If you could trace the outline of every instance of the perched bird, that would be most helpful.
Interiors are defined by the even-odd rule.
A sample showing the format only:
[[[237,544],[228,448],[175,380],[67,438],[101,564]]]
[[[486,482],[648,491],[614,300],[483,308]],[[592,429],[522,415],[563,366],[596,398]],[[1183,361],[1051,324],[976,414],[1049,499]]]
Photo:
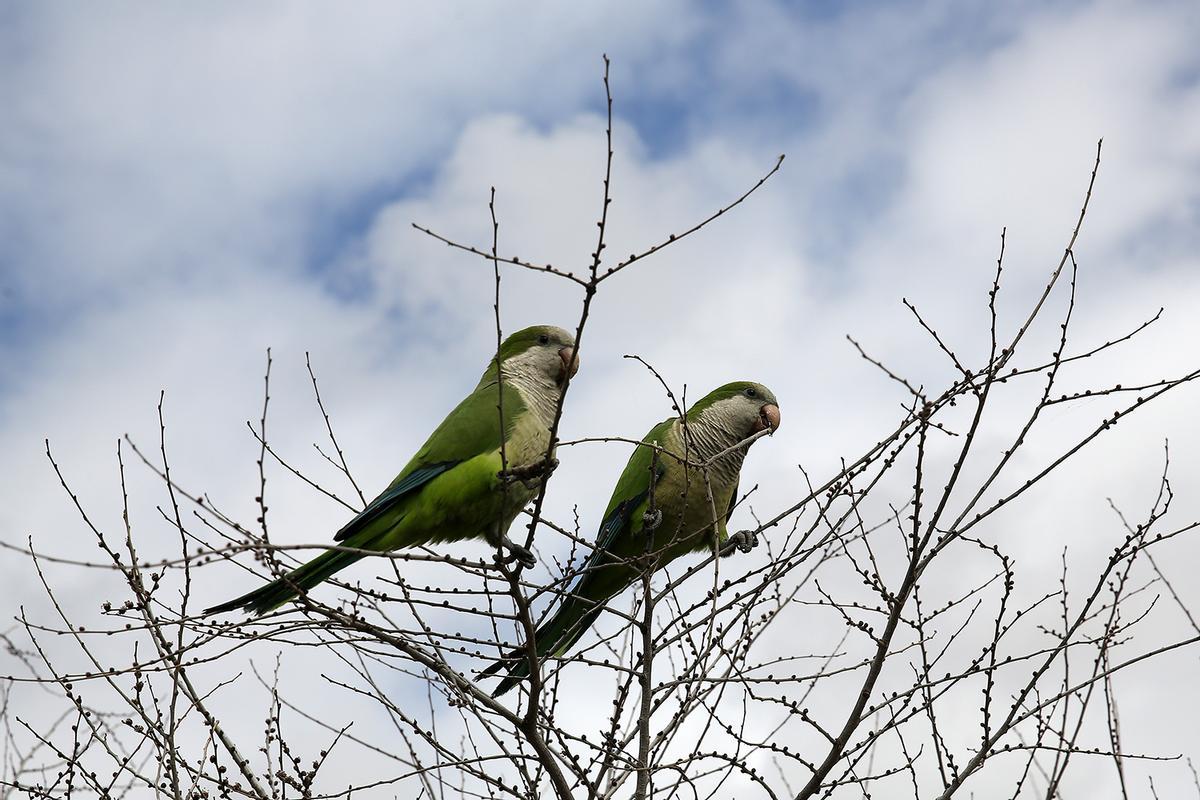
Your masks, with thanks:
[[[538,658],[563,655],[592,624],[608,601],[639,579],[644,568],[659,569],[685,553],[715,549],[723,556],[738,550],[747,552],[758,543],[750,530],[729,535],[726,526],[736,498],[740,470],[751,443],[740,444],[760,431],[774,432],[780,425],[780,411],[774,394],[760,383],[736,382],[721,386],[691,406],[683,418],[673,417],[655,426],[642,440],[646,445],[636,447],[618,481],[598,531],[596,545],[575,582],[552,617],[536,629],[535,639]],[[484,676],[508,670],[493,694],[500,697],[529,674],[529,662],[524,650],[518,648],[484,670]]]
[[[546,459],[552,422],[566,381],[578,368],[573,334],[555,326],[533,326],[510,335],[502,344],[472,393],[455,407],[383,493],[336,533],[334,540],[348,548],[381,552],[433,543],[478,538],[511,550],[517,559],[528,565],[534,562],[531,552],[507,538],[508,528],[558,462]],[[206,614],[241,608],[260,614],[273,610],[360,559],[361,553],[330,550],[265,586],[208,610]]]

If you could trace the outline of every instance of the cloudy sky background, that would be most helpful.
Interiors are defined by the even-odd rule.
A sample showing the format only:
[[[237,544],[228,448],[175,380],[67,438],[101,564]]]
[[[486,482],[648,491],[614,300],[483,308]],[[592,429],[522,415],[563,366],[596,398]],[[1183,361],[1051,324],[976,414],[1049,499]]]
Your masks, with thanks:
[[[496,186],[502,252],[581,269],[594,242],[604,152],[601,52],[610,54],[617,127],[609,253],[630,253],[684,228],[742,192],[786,152],[785,168],[734,214],[608,283],[597,298],[562,433],[638,435],[670,411],[650,375],[621,355],[638,352],[694,398],[728,379],[760,379],[780,396],[785,426],[748,460],[759,512],[770,515],[802,492],[797,463],[821,477],[892,429],[903,395],[855,356],[847,332],[912,381],[937,387],[954,377],[900,303],[911,298],[969,360],[985,353],[984,305],[1002,227],[1009,231],[1002,322],[1015,325],[1063,252],[1101,136],[1105,158],[1081,241],[1076,341],[1085,346],[1120,335],[1165,306],[1163,320],[1137,342],[1069,373],[1068,382],[1128,383],[1194,368],[1200,360],[1200,11],[1194,3],[930,3],[632,4],[431,8],[359,3],[352,14],[322,4],[3,6],[0,19],[0,536],[66,554],[92,553],[42,452],[47,437],[83,501],[108,530],[119,525],[114,446],[121,433],[154,444],[158,393],[163,390],[175,474],[252,521],[257,449],[244,424],[259,413],[265,348],[275,355],[270,433],[277,448],[333,485],[338,480],[310,446],[324,435],[303,364],[309,350],[349,461],[367,492],[380,489],[445,411],[471,387],[494,346],[490,265],[437,244],[410,227],[415,220],[466,242],[488,243],[487,190]],[[1164,438],[1170,437],[1179,522],[1200,516],[1190,489],[1200,477],[1196,390],[1187,389],[1131,420],[1013,513],[1000,536],[1037,592],[1054,580],[1064,544],[1086,574],[1119,537],[1106,497],[1139,514],[1153,498]],[[1141,752],[1200,754],[1195,653],[1174,655],[1129,675],[1124,732]],[[565,452],[550,507],[565,518],[577,502],[585,530],[593,528],[627,450],[593,446]],[[508,330],[539,321],[574,326],[580,293],[552,278],[507,270],[501,311]],[[268,490],[277,541],[323,541],[344,513],[276,470]],[[12,554],[0,560],[4,615],[43,605],[27,562]],[[1200,609],[1200,589],[1189,584],[1200,549],[1181,542],[1165,561],[1184,597]],[[171,534],[156,516],[153,483],[134,476],[135,521],[150,539]],[[1083,430],[1108,407],[1098,403],[1047,415],[1054,434]],[[106,579],[73,577],[67,603],[94,616]],[[1162,797],[1192,785],[1186,766],[1176,761],[1153,771]],[[1188,631],[1163,601],[1163,640]],[[1112,774],[1080,775],[1082,792],[1111,786]],[[1058,450],[1053,437],[1034,446],[1028,465]],[[229,586],[200,587],[201,602],[225,599]]]

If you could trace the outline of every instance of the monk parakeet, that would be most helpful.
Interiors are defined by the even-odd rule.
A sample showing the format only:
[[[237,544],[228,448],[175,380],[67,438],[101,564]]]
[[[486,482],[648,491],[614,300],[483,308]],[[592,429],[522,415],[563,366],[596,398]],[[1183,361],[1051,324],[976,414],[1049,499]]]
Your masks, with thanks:
[[[656,570],[687,552],[715,549],[725,556],[737,549],[747,552],[757,543],[752,533],[745,531],[729,536],[726,525],[736,498],[740,470],[750,445],[735,446],[758,431],[778,429],[781,414],[774,394],[760,383],[736,382],[721,386],[691,406],[683,420],[673,416],[652,428],[642,441],[657,448],[637,446],[618,480],[598,532],[596,546],[554,615],[535,631],[536,650],[540,658],[563,655],[592,624],[608,601],[639,579],[647,562]],[[485,676],[507,669],[508,674],[495,689],[495,697],[507,692],[528,674],[529,664],[525,652],[519,648],[484,671]]]
[[[532,553],[508,539],[507,530],[556,462],[544,463],[549,445],[549,432],[566,379],[577,370],[573,334],[554,326],[533,326],[517,332],[506,338],[471,394],[455,407],[383,493],[338,531],[334,539],[347,547],[381,552],[439,542],[476,538],[507,547],[525,564],[533,563]],[[330,550],[269,584],[207,611],[212,613],[241,608],[260,614],[274,609],[360,559],[359,553]],[[502,407],[505,422],[502,429],[498,406]]]

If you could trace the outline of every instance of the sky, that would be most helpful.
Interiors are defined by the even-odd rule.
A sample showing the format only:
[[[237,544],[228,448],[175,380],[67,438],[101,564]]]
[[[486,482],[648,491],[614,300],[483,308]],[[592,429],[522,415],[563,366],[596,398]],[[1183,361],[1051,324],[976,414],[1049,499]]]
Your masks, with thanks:
[[[611,57],[615,149],[608,253],[628,254],[684,229],[739,195],[786,153],[783,169],[732,214],[607,283],[596,299],[564,420],[563,436],[638,435],[671,412],[652,375],[622,355],[640,354],[693,399],[731,379],[761,380],[780,397],[784,427],[747,460],[758,511],[769,515],[803,492],[796,466],[826,476],[895,425],[904,395],[856,355],[847,334],[915,383],[944,386],[955,375],[900,302],[907,297],[973,360],[986,353],[985,305],[1002,229],[1007,233],[1001,323],[1016,326],[1063,253],[1102,137],[1103,163],[1080,243],[1075,335],[1081,344],[1109,340],[1163,309],[1163,318],[1138,341],[1077,369],[1070,381],[1110,383],[1183,372],[1200,362],[1200,9],[1192,2],[765,2],[447,5],[275,3],[243,4],[0,4],[0,539],[82,558],[92,546],[44,456],[46,439],[83,502],[110,529],[120,523],[115,444],[123,434],[154,446],[161,391],[174,474],[253,520],[257,446],[245,423],[260,416],[266,348],[273,356],[269,432],[278,449],[334,485],[339,480],[310,445],[325,436],[304,365],[309,352],[345,452],[365,491],[380,490],[446,410],[471,388],[494,348],[491,265],[421,235],[414,221],[467,243],[489,244],[488,190],[495,186],[501,252],[578,270],[593,247],[604,165],[603,53]],[[1111,435],[1007,518],[1003,536],[1036,588],[1055,579],[1063,546],[1085,568],[1110,551],[1117,532],[1106,498],[1139,510],[1151,501],[1168,438],[1180,521],[1200,515],[1188,489],[1200,476],[1196,390],[1185,387]],[[1193,651],[1131,674],[1126,728],[1147,751],[1200,755]],[[607,445],[564,452],[549,508],[594,527],[627,451]],[[505,270],[500,313],[506,330],[543,322],[575,327],[579,291],[548,276]],[[271,512],[280,540],[319,543],[340,526],[341,510],[277,470],[270,477]],[[2,613],[46,605],[27,560],[0,554]],[[151,478],[132,476],[135,516],[149,537],[165,535]],[[1200,590],[1187,581],[1200,548],[1182,541],[1170,552],[1184,597],[1200,609]],[[1185,765],[1175,761],[1152,772],[1162,797],[1193,786]],[[82,613],[96,613],[101,578],[74,581],[65,599]],[[1051,415],[1053,435],[1084,429],[1100,406]],[[1083,774],[1075,792],[1112,789],[1111,774]],[[1032,449],[1031,463],[1056,449],[1054,436]],[[206,600],[225,599],[222,586],[201,588]]]

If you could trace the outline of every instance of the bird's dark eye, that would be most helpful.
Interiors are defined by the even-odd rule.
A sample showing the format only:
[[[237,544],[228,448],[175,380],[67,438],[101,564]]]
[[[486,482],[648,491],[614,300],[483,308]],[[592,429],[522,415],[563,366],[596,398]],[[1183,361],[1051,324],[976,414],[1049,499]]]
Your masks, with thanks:
[[[537,340],[540,345],[547,345],[550,341],[550,337],[546,334],[540,334]]]
[[[752,398],[757,397],[757,391],[753,387],[749,387],[744,392],[747,397]]]

